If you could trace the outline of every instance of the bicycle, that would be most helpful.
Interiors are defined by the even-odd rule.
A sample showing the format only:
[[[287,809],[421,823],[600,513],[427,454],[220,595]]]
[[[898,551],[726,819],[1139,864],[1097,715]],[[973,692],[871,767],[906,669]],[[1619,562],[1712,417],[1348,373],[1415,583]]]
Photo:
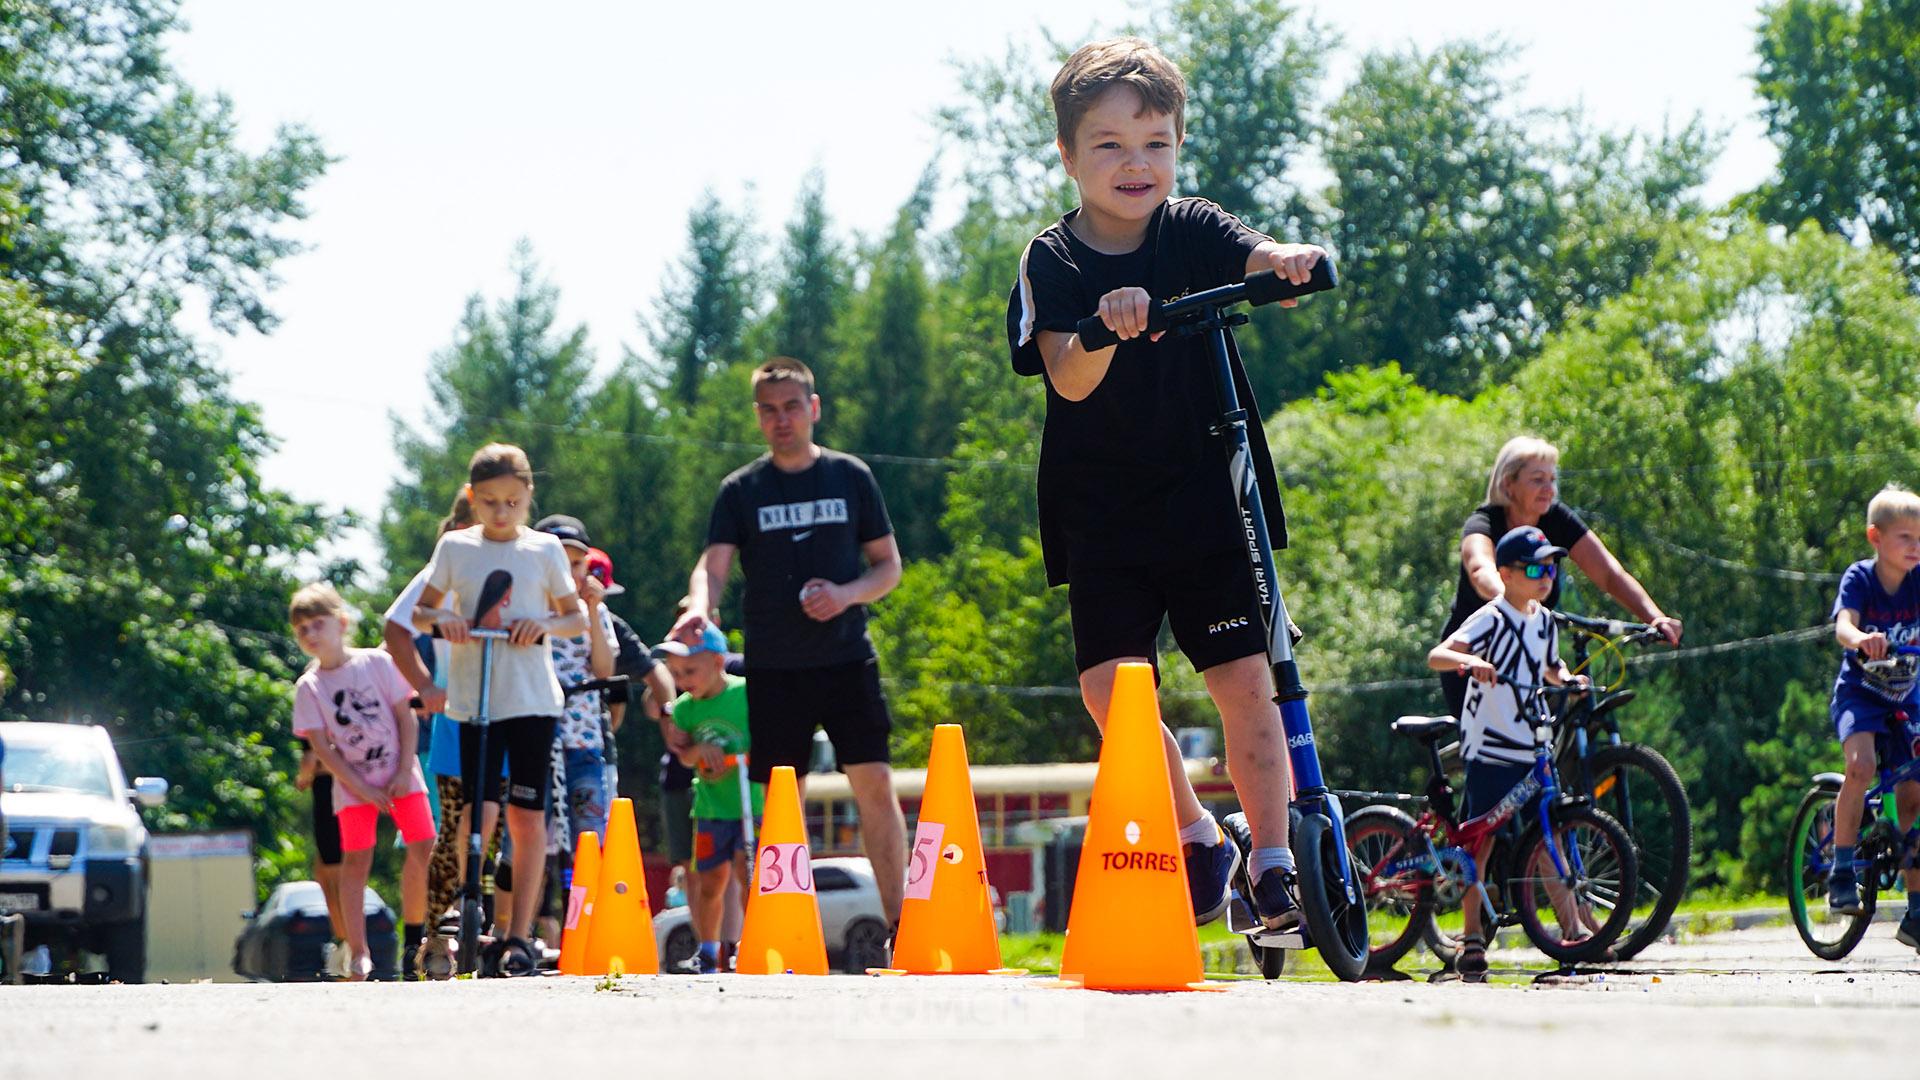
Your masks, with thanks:
[[[1393,731],[1424,746],[1431,766],[1426,794],[1355,793],[1381,802],[1356,812],[1349,821],[1349,846],[1371,918],[1385,933],[1370,949],[1369,964],[1375,971],[1388,969],[1422,940],[1450,966],[1460,942],[1439,927],[1440,913],[1477,895],[1492,928],[1519,924],[1535,947],[1557,962],[1573,964],[1601,957],[1626,929],[1633,907],[1620,901],[1637,889],[1637,859],[1625,829],[1583,795],[1562,790],[1556,774],[1552,729],[1556,721],[1544,698],[1568,692],[1563,688],[1517,687],[1528,692],[1535,746],[1533,767],[1492,809],[1461,823],[1441,758],[1441,741],[1459,736],[1459,723],[1451,717],[1402,716],[1392,724]],[[1481,875],[1469,850],[1490,835],[1494,840]],[[1387,803],[1421,805],[1418,819]],[[1531,822],[1521,815],[1532,806]]]
[[[1251,882],[1246,873],[1248,835],[1242,827],[1227,829],[1232,841],[1242,846],[1242,872],[1229,908],[1229,929],[1246,936],[1265,976],[1274,979],[1284,968],[1284,949],[1316,948],[1330,969],[1345,982],[1363,978],[1367,960],[1367,914],[1348,860],[1342,804],[1321,773],[1304,687],[1300,678],[1247,433],[1248,414],[1241,404],[1235,384],[1230,347],[1232,327],[1249,322],[1247,314],[1227,310],[1241,303],[1257,306],[1334,288],[1338,281],[1330,258],[1315,264],[1310,281],[1298,286],[1266,270],[1247,275],[1246,280],[1154,305],[1146,329],[1184,336],[1203,335],[1208,339],[1220,415],[1211,430],[1227,440],[1230,477],[1237,499],[1267,638],[1267,652],[1288,749],[1295,791],[1291,806],[1291,846],[1295,854],[1304,931],[1271,932],[1252,916]],[[1119,340],[1097,315],[1081,320],[1076,328],[1084,349],[1100,349]]]
[[[1569,790],[1591,796],[1595,804],[1619,822],[1633,841],[1639,869],[1639,884],[1633,903],[1633,921],[1614,949],[1617,960],[1631,959],[1660,937],[1685,893],[1689,880],[1693,830],[1687,793],[1673,765],[1650,746],[1622,741],[1617,710],[1634,699],[1636,691],[1622,688],[1627,668],[1623,646],[1663,640],[1661,632],[1652,626],[1555,612],[1554,619],[1569,630],[1575,659],[1572,672],[1590,675],[1592,693],[1568,697],[1561,708],[1554,752],[1561,776]],[[1612,656],[1611,671],[1596,673],[1604,657]]]
[[[1791,826],[1788,858],[1789,906],[1798,936],[1818,958],[1836,962],[1849,954],[1863,938],[1874,917],[1878,891],[1900,889],[1900,872],[1920,864],[1920,818],[1902,833],[1893,802],[1885,797],[1900,783],[1920,780],[1920,757],[1894,770],[1881,765],[1876,784],[1867,791],[1853,863],[1863,906],[1858,914],[1832,913],[1826,903],[1828,877],[1833,868],[1834,812],[1844,776],[1840,773],[1819,773],[1797,809]],[[1852,652],[1847,660],[1870,672],[1906,669],[1909,676],[1920,663],[1920,646],[1895,646],[1887,659],[1862,661]],[[1920,726],[1913,711],[1901,710],[1895,713],[1906,738],[1920,740]]]

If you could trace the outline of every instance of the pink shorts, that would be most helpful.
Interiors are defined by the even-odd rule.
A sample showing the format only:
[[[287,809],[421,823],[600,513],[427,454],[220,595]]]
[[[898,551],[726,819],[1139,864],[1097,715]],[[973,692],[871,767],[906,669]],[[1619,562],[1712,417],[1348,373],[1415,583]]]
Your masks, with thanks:
[[[392,803],[392,817],[405,843],[410,844],[434,840],[437,834],[427,793],[420,791],[408,795]],[[354,852],[372,849],[376,839],[376,827],[380,812],[375,805],[359,804],[338,810],[336,815],[340,829],[342,852]]]

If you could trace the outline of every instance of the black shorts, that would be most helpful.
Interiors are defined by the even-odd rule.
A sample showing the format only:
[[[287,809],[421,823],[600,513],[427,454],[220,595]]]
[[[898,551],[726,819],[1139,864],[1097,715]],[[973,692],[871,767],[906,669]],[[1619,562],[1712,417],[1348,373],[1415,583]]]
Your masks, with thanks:
[[[799,775],[807,773],[815,728],[825,729],[839,765],[889,762],[890,715],[881,689],[877,658],[809,669],[768,669],[749,666],[746,683],[749,719],[749,778],[764,783],[776,765],[791,765]]]
[[[504,791],[508,805],[545,812],[551,788],[551,756],[557,718],[552,716],[523,716],[490,722],[486,735],[486,762],[484,772],[488,779],[482,801],[500,803]],[[480,726],[472,723],[459,724],[461,776],[465,791],[478,791]]]
[[[1266,651],[1266,633],[1249,560],[1245,550],[1236,549],[1199,559],[1181,558],[1143,566],[1076,568],[1069,586],[1069,603],[1077,670],[1081,672],[1126,656],[1146,658],[1157,665],[1157,643],[1163,618],[1170,626],[1176,643],[1197,671]]]
[[[312,824],[316,845],[317,862],[323,867],[339,866],[342,859],[342,842],[338,818],[334,811],[333,798],[334,779],[329,773],[318,773],[309,789],[312,797]]]
[[[1514,764],[1490,761],[1468,761],[1466,765],[1461,820],[1466,821],[1489,812],[1515,788],[1532,770],[1532,764]]]

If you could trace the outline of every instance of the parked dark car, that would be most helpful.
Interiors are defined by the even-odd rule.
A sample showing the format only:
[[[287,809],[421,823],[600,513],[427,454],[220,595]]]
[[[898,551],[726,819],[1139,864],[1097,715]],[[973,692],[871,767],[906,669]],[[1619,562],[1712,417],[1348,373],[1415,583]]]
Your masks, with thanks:
[[[333,938],[322,890],[316,881],[297,881],[278,886],[258,912],[248,916],[249,924],[236,940],[233,968],[237,974],[260,982],[317,981],[328,976],[328,951]],[[368,942],[374,966],[371,978],[380,982],[397,979],[397,955],[396,920],[392,910],[370,886],[365,892],[364,903]]]

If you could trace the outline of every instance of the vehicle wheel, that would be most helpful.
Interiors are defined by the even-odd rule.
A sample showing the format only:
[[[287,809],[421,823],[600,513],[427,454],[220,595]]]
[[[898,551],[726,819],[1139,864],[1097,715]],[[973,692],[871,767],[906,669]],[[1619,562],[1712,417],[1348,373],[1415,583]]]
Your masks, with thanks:
[[[1430,871],[1419,869],[1391,870],[1392,864],[1424,854],[1414,819],[1394,807],[1379,805],[1362,809],[1346,819],[1346,834],[1351,864],[1366,908],[1370,943],[1368,966],[1377,970],[1388,970],[1428,934],[1433,918],[1433,901]]]
[[[1788,876],[1789,904],[1795,928],[1808,948],[1822,960],[1837,961],[1848,955],[1859,943],[1872,921],[1877,895],[1872,873],[1859,875],[1864,912],[1858,915],[1836,915],[1827,908],[1827,876],[1833,864],[1833,818],[1837,792],[1828,788],[1817,787],[1807,793],[1796,812],[1790,831]],[[1871,853],[1860,851],[1857,855],[1871,866]]]
[[[682,924],[669,931],[663,946],[663,953],[661,959],[661,971],[666,972],[680,972],[683,964],[698,953],[698,942],[690,924]]]
[[[1293,845],[1298,871],[1301,907],[1314,944],[1326,964],[1341,981],[1354,982],[1365,976],[1369,953],[1366,907],[1361,903],[1349,903],[1340,873],[1340,859],[1331,822],[1323,814],[1303,814]]]
[[[146,919],[140,918],[106,926],[103,936],[109,980],[127,984],[144,983],[147,960]]]
[[[1505,891],[1530,941],[1545,954],[1563,964],[1597,959],[1618,939],[1632,916],[1631,898],[1637,887],[1637,864],[1632,845],[1623,828],[1605,814],[1586,806],[1561,806],[1552,811],[1553,845],[1537,825],[1530,827],[1520,843]],[[1556,866],[1556,853],[1563,862]]]
[[[1661,936],[1687,889],[1693,833],[1686,791],[1671,763],[1647,745],[1625,744],[1598,749],[1586,762],[1595,806],[1622,824],[1635,848],[1639,880],[1627,929],[1613,951],[1622,960],[1635,956]]]
[[[885,968],[890,963],[887,926],[877,920],[861,919],[848,926],[845,933],[843,952],[843,968],[847,973],[864,975],[869,968]]]

